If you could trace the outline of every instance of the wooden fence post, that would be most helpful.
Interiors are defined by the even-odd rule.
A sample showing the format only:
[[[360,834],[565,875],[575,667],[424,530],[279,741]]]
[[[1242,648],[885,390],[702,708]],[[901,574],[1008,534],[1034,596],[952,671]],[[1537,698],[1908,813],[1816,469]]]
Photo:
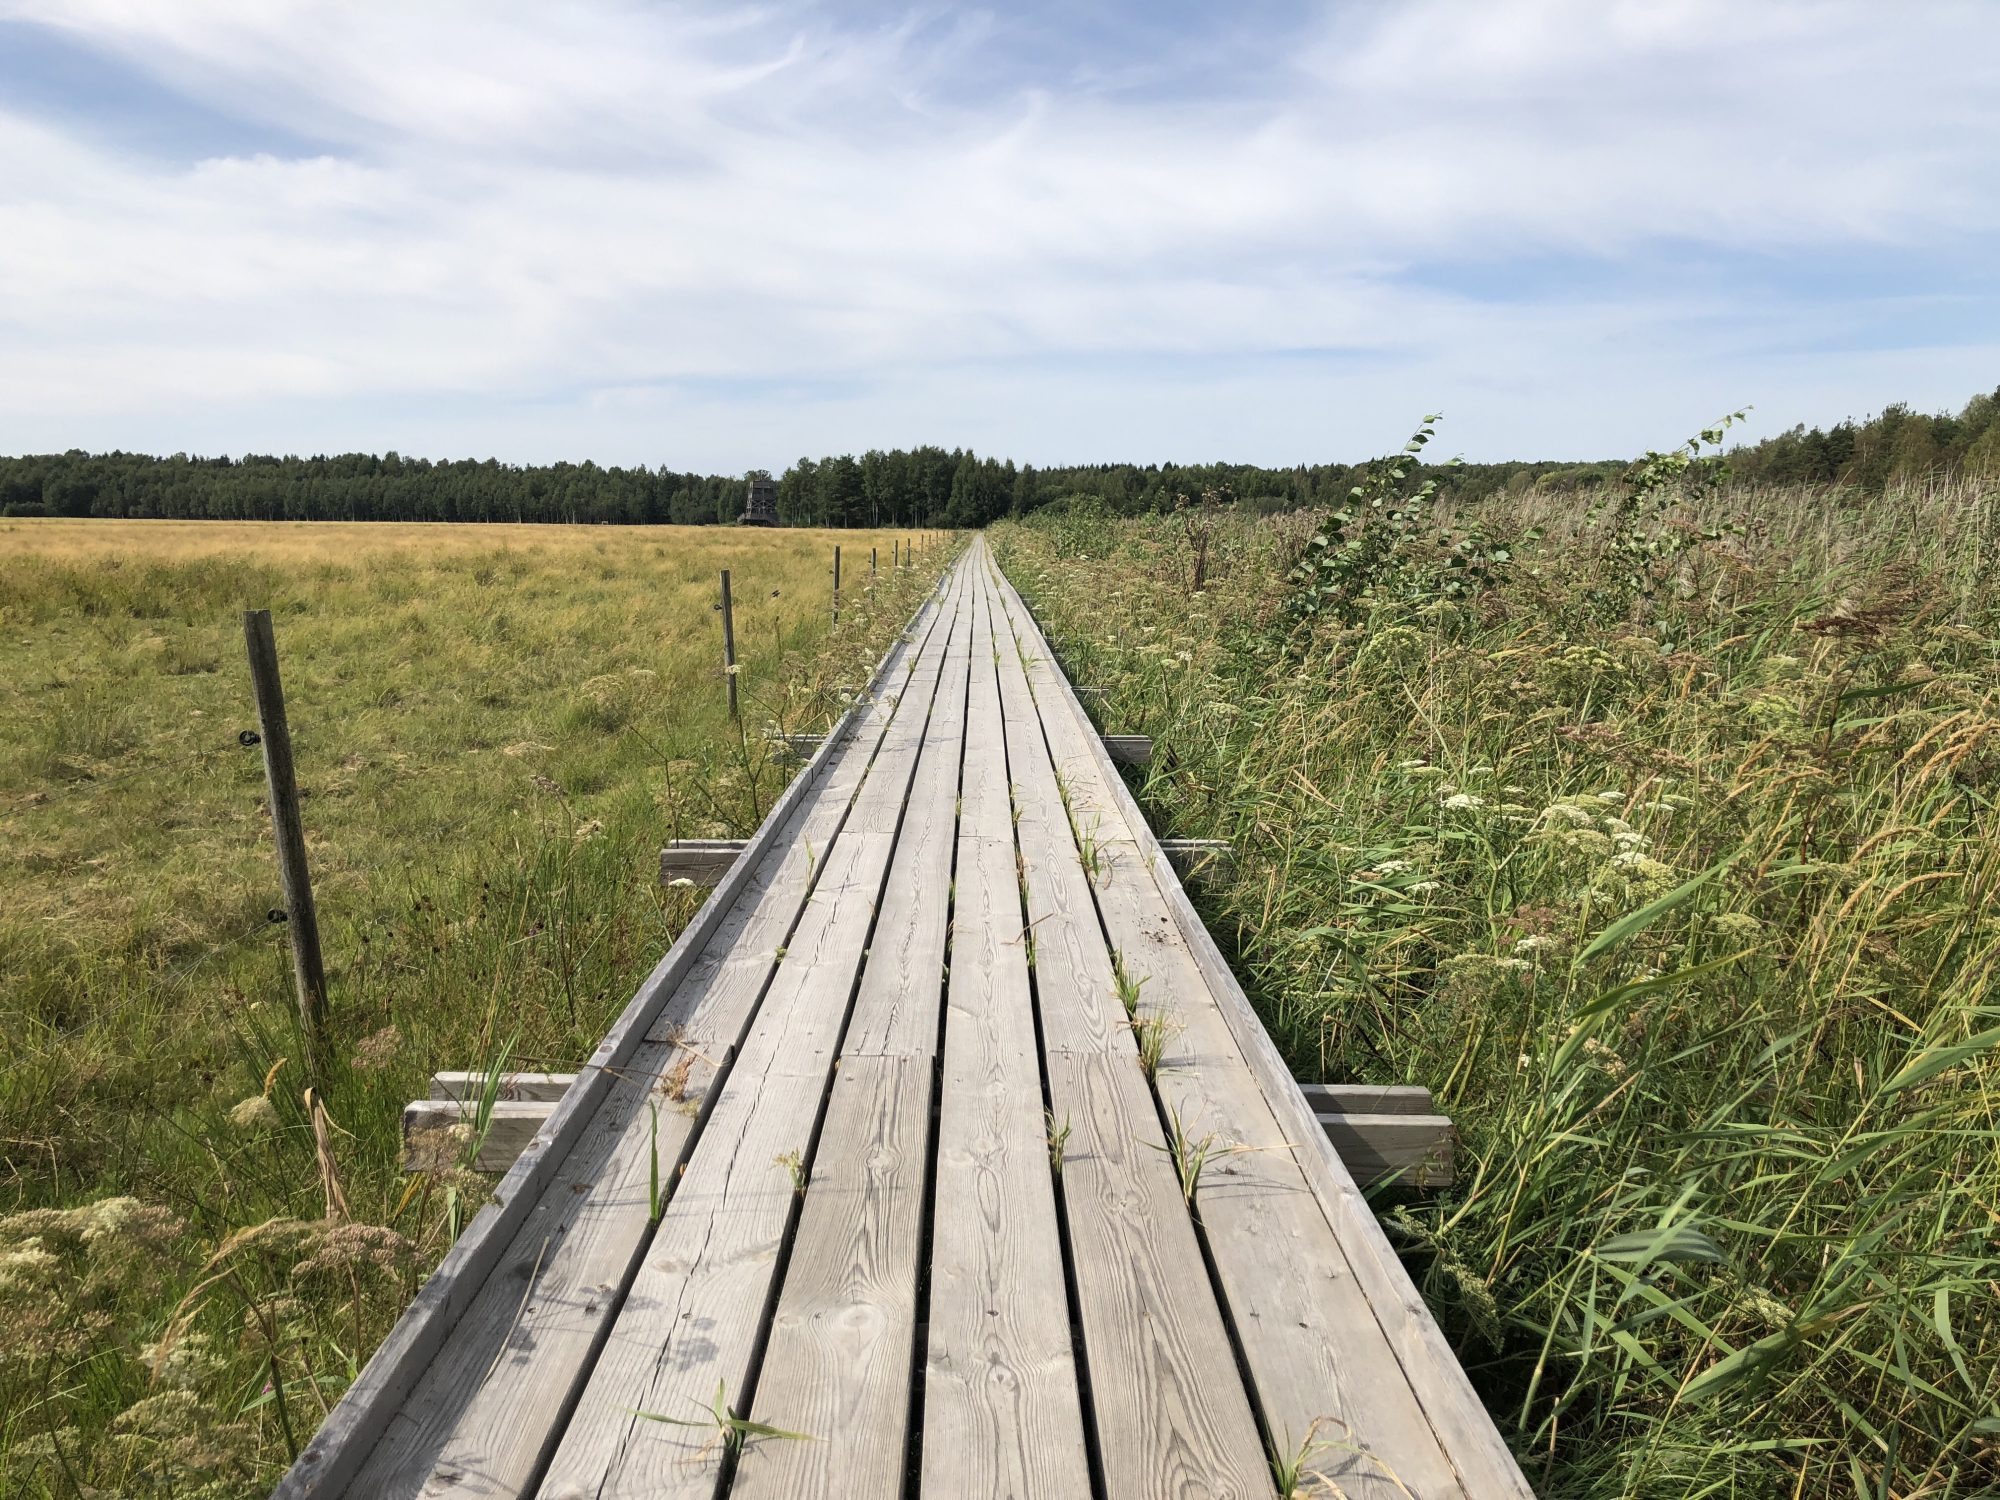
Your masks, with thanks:
[[[870,581],[871,587],[875,580],[877,572],[877,555],[878,549],[875,547],[871,547],[870,564]]]
[[[325,1062],[326,981],[301,819],[287,716],[269,610],[256,610],[244,613],[246,646],[256,701],[269,801],[279,865],[287,928],[293,957],[298,1010],[306,1050],[305,1069],[310,1083],[320,1083]]]
[[[832,624],[838,624],[841,575],[841,546],[835,545],[833,554]]]
[[[724,672],[727,688],[727,704],[730,717],[738,717],[738,692],[733,623],[733,611],[730,570],[722,569],[720,574],[721,584],[721,602],[724,648]]]

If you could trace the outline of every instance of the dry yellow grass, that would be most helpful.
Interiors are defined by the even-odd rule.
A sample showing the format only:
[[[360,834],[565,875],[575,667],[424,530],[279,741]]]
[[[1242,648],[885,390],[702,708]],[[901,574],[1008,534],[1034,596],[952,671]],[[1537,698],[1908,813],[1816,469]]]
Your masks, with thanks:
[[[869,547],[879,546],[883,568],[888,566],[892,542],[939,536],[926,532],[658,526],[579,526],[426,522],[257,522],[35,518],[0,518],[0,563],[20,556],[77,562],[127,554],[165,563],[215,557],[250,557],[275,564],[353,563],[416,549],[445,556],[516,550],[554,556],[584,554],[641,544],[670,551],[693,563],[718,568],[771,559],[774,550],[805,560],[843,546],[843,568],[865,572]]]

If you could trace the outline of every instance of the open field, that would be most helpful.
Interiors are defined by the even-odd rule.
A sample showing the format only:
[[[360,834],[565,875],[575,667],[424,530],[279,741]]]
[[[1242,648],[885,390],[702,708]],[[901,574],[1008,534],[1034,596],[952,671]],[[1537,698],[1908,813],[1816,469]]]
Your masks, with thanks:
[[[1158,737],[1142,795],[1162,833],[1235,839],[1242,873],[1203,904],[1300,1077],[1429,1084],[1464,1132],[1458,1187],[1384,1204],[1388,1224],[1540,1494],[1577,1497],[1990,1496],[2000,1485],[2000,989],[2000,493],[1946,487],[1857,502],[1821,492],[1722,493],[1654,515],[1530,495],[1395,535],[1392,506],[1316,550],[1308,515],[1250,524],[1218,511],[1121,522],[1069,505],[996,529],[997,547],[1078,682],[1106,685],[1103,728]],[[1311,615],[1290,570],[1323,555],[1338,585]],[[1436,546],[1456,526],[1472,546]]]
[[[694,894],[658,890],[655,854],[664,838],[745,834],[791,772],[767,754],[758,726],[819,729],[900,626],[947,556],[940,533],[923,537],[922,569],[892,576],[888,531],[0,521],[0,1211],[0,1496],[103,1493],[251,1494],[268,1484],[366,1357],[483,1190],[450,1160],[409,1178],[398,1170],[397,1111],[435,1068],[576,1066],[693,909]],[[318,1138],[303,1101],[286,945],[266,914],[278,897],[259,755],[235,737],[256,721],[242,649],[241,610],[274,612],[330,977],[334,1066]],[[744,736],[724,711],[715,573],[733,569]],[[844,547],[843,621],[827,636],[831,549]],[[337,1197],[349,1223],[320,1222]]]

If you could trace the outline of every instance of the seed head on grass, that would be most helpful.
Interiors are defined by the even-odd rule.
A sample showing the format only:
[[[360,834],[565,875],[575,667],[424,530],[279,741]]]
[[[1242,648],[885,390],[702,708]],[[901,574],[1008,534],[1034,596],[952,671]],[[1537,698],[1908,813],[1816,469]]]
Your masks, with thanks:
[[[1062,1122],[1058,1127],[1052,1110],[1045,1110],[1045,1129],[1052,1173],[1061,1174],[1067,1142],[1070,1136],[1072,1127],[1070,1118],[1066,1113]]]
[[[1145,1017],[1135,1017],[1129,1022],[1137,1044],[1139,1062],[1148,1081],[1156,1080],[1167,1042],[1172,1034],[1176,1034],[1182,1029],[1179,1022],[1158,1014]]]
[[[802,1196],[806,1192],[807,1176],[802,1153],[797,1149],[774,1157],[774,1164],[785,1168],[789,1175],[794,1193]]]
[[[1122,1007],[1129,1020],[1136,1020],[1141,989],[1145,977],[1133,978],[1127,969],[1122,952],[1114,950],[1112,954],[1116,991]]]
[[[268,1097],[262,1094],[247,1096],[232,1108],[229,1115],[230,1123],[236,1128],[247,1132],[274,1129],[279,1125],[280,1119],[276,1108]]]

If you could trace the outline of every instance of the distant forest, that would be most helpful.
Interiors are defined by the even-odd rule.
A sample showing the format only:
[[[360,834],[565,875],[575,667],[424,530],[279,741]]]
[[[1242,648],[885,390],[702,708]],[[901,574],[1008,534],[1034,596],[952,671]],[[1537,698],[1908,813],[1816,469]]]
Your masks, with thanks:
[[[0,459],[0,515],[196,519],[392,520],[652,524],[728,524],[743,510],[747,479],[590,463],[523,466],[487,461],[429,461],[396,455],[170,457],[72,452]],[[1357,464],[1323,464],[1274,469],[1248,465],[1111,464],[1034,468],[954,449],[925,448],[797,460],[776,483],[780,520],[789,525],[972,527],[1073,496],[1094,496],[1119,512],[1144,512],[1213,490],[1264,511],[1334,501],[1353,484]],[[1976,397],[1957,414],[1926,415],[1896,404],[1870,419],[1786,432],[1731,452],[1734,476],[1748,483],[1841,485],[1874,494],[1889,484],[1965,476],[2000,477],[2000,392]],[[1504,490],[1593,488],[1614,480],[1628,465],[1622,461],[1466,464],[1441,476],[1446,495],[1472,501]]]

